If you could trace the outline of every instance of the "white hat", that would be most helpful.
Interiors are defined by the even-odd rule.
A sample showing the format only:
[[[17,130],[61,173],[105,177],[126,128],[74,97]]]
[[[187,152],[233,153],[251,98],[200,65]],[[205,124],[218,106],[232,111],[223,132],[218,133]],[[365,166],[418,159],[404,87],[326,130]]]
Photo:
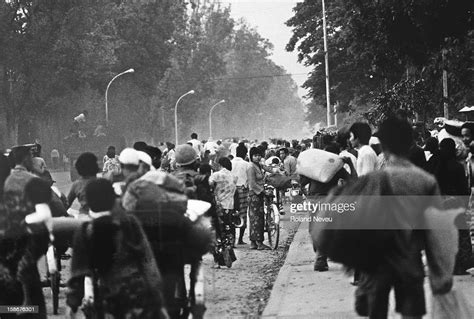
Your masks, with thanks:
[[[120,153],[119,158],[120,163],[121,163],[125,165],[134,165],[138,166],[139,164],[139,160],[140,160],[138,151],[132,148],[126,148]]]
[[[376,145],[380,144],[380,140],[377,137],[373,136],[372,136],[369,141],[369,145]]]
[[[139,160],[140,161],[146,164],[151,167],[152,167],[152,160],[150,156],[146,153],[142,151],[137,151]]]

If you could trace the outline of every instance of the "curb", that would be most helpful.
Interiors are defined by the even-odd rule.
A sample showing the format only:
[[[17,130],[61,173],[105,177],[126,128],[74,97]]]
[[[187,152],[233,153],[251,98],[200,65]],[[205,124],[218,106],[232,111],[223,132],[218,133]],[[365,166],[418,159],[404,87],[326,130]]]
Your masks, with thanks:
[[[286,294],[286,288],[290,283],[290,275],[292,267],[298,264],[303,264],[308,262],[308,260],[302,261],[300,254],[302,246],[307,245],[307,236],[309,224],[304,222],[299,225],[289,249],[285,262],[279,272],[275,282],[268,302],[262,315],[262,318],[277,318],[284,298]]]

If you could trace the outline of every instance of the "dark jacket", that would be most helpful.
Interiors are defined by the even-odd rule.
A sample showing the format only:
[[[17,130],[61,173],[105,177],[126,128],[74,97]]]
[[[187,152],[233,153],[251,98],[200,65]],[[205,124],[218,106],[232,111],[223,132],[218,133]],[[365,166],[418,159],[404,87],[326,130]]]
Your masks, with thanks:
[[[187,208],[187,198],[184,194],[184,188],[182,183],[172,175],[161,172],[148,173],[131,184],[122,198],[122,204],[125,210],[135,215],[141,222],[150,242],[161,271],[167,270],[172,271],[175,266],[184,263],[184,255],[189,254],[200,257],[208,251],[208,235],[193,227],[193,223],[185,216]]]
[[[458,162],[454,159],[445,159],[441,158],[438,163],[437,167],[434,173],[439,185],[441,193],[444,195],[450,195],[457,196],[461,195],[468,196],[470,192],[467,179],[463,165]]]
[[[48,248],[49,239],[48,232],[44,224],[32,225],[27,226],[24,222],[24,215],[17,211],[11,211],[0,204],[0,223],[0,305],[15,305],[20,306],[25,302],[31,305],[39,306],[39,313],[25,316],[25,318],[42,318],[46,319],[46,306],[38,270],[37,265],[38,259],[45,254]],[[23,295],[24,290],[27,292],[28,296]]]
[[[415,144],[410,148],[408,158],[413,164],[420,168],[424,168],[426,165],[426,158],[424,152],[422,148]]]
[[[302,187],[309,184],[308,196],[324,196],[328,194],[331,189],[337,186],[340,179],[346,181],[350,179],[350,174],[342,167],[336,174],[329,182],[325,183],[310,179],[306,176],[300,175],[300,182]]]
[[[137,219],[132,215],[117,212],[112,215],[103,216],[86,223],[76,232],[74,240],[74,252],[71,264],[71,276],[68,283],[67,303],[75,312],[81,304],[84,293],[84,279],[86,275],[94,279],[94,312],[111,314],[115,318],[131,316],[139,309],[143,318],[161,318],[163,305],[162,288],[162,280],[146,236]]]

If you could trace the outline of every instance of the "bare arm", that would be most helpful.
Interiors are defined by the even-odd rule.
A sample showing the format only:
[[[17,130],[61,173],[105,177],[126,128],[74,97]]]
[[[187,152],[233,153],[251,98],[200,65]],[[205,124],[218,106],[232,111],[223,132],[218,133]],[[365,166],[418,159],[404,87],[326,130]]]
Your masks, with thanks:
[[[77,196],[76,191],[76,187],[74,182],[70,190],[67,197],[67,205],[66,209],[69,209],[72,205]]]
[[[343,159],[344,163],[348,165],[350,169],[351,173],[350,174],[351,178],[356,178],[358,177],[356,169],[353,164],[352,160],[348,157],[343,157]]]

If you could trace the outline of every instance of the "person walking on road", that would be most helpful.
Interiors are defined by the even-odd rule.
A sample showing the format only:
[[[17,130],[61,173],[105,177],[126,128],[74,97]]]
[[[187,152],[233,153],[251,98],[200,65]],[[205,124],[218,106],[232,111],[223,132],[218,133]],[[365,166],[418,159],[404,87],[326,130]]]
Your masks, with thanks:
[[[10,211],[26,212],[27,207],[24,198],[24,191],[25,187],[30,180],[36,177],[32,172],[33,168],[33,158],[29,146],[18,146],[13,148],[9,156],[10,156],[11,162],[15,165],[6,179],[4,186],[4,194],[5,204]]]
[[[89,207],[86,200],[85,191],[87,184],[91,181],[96,179],[96,176],[99,171],[99,167],[97,163],[98,159],[94,154],[90,153],[82,153],[78,158],[75,165],[80,178],[73,183],[67,197],[68,203],[68,210],[72,205],[76,197],[80,204],[79,214],[85,215],[89,215]]]
[[[59,168],[60,155],[58,150],[57,149],[53,149],[50,154],[52,166],[53,169],[56,170]]]
[[[387,318],[388,312],[389,295],[392,287],[395,291],[396,311],[404,318],[421,318],[426,312],[423,282],[425,277],[421,251],[425,249],[430,273],[430,281],[433,294],[441,295],[450,291],[453,283],[451,270],[442,263],[447,257],[439,245],[442,241],[449,241],[450,238],[441,239],[439,230],[415,228],[419,223],[427,218],[424,213],[429,206],[440,207],[441,200],[438,185],[434,177],[409,161],[409,155],[413,140],[412,128],[408,122],[395,118],[389,118],[382,123],[379,130],[379,136],[387,161],[384,171],[386,175],[375,172],[365,175],[364,185],[373,182],[377,185],[382,185],[382,176],[387,176],[391,194],[398,196],[403,196],[403,203],[398,203],[402,206],[390,211],[395,219],[404,221],[404,228],[395,232],[397,247],[396,251],[390,248],[384,253],[388,256],[393,253],[392,257],[377,261],[380,265],[369,273],[361,273],[358,287],[356,291],[356,310],[359,315],[371,318]],[[429,196],[430,201],[420,200],[412,195]],[[447,229],[448,225],[444,225],[442,229]]]
[[[220,232],[222,235],[224,225],[223,220],[230,221],[230,217],[234,208],[234,195],[236,191],[236,187],[237,177],[231,173],[232,167],[231,161],[227,157],[222,157],[218,160],[217,167],[217,171],[212,174],[209,178],[209,183],[214,189],[214,193],[216,201],[217,216],[219,217],[219,222]],[[231,225],[231,231],[234,235],[234,242],[235,240],[235,228]]]
[[[369,142],[371,137],[372,132],[369,124],[360,122],[356,122],[351,126],[349,130],[350,134],[350,138],[349,140],[353,148],[357,150],[358,154],[357,159],[357,166],[356,168],[358,176],[362,176],[376,170],[379,166],[379,160],[373,148],[369,146]],[[359,273],[356,268],[354,275],[353,285],[357,285],[359,280]]]
[[[336,172],[334,176],[329,182],[325,183],[320,182],[303,175],[300,175],[300,179],[301,187],[308,185],[308,196],[314,200],[318,200],[329,194],[330,190],[339,185],[342,185],[349,180],[357,177],[356,169],[350,157],[342,157],[345,164],[348,166],[350,173],[343,167],[338,171]],[[314,248],[316,255],[314,266],[314,271],[323,272],[329,270],[327,259],[327,256]],[[336,154],[336,155],[340,153],[340,146],[336,143],[332,143],[326,146],[325,151]],[[314,167],[314,170],[320,170],[320,167]]]
[[[113,209],[115,201],[115,194],[111,183],[104,179],[97,179],[90,182],[86,187],[86,198],[91,210],[92,220],[84,224],[75,234],[73,247],[74,252],[71,264],[71,277],[68,282],[67,303],[74,315],[81,304],[84,313],[104,317],[110,315],[114,318],[129,318],[136,317],[138,312],[140,318],[167,318],[162,293],[162,280],[149,243],[140,223],[135,216]]]
[[[231,146],[230,144],[229,148],[230,156],[231,154],[234,158],[237,157],[237,148],[239,145],[238,140],[234,138],[232,141]]]
[[[117,155],[116,154],[116,150],[114,146],[109,146],[106,154],[103,158],[103,173],[105,174],[111,172],[115,173],[119,173],[120,171],[120,163]]]
[[[296,158],[289,154],[289,150],[286,147],[279,150],[279,156],[282,162],[285,173],[285,175],[291,178],[292,179],[297,179],[296,168],[297,161]]]
[[[204,144],[204,149],[203,147],[204,152],[209,151],[209,153],[210,163],[213,164],[216,160],[216,153],[218,149],[218,147],[217,143],[213,141],[212,137],[209,137],[208,141]]]
[[[434,174],[438,182],[441,193],[449,202],[449,206],[460,207],[467,209],[470,190],[467,177],[466,177],[463,165],[456,160],[456,148],[454,140],[450,138],[446,138],[441,141],[439,145],[439,162]],[[454,272],[455,275],[466,275],[470,274],[466,270],[474,266],[472,256],[472,247],[467,220],[467,214],[463,214],[458,220],[459,230],[458,252],[456,256],[456,262]]]
[[[239,233],[238,244],[241,245],[247,244],[243,240],[244,233],[247,227],[247,215],[249,203],[248,197],[249,195],[247,172],[251,164],[244,160],[246,158],[248,150],[244,145],[238,145],[236,149],[236,157],[232,161],[232,174],[237,177],[236,188],[236,200],[234,204],[235,208],[239,210],[239,214],[243,221],[243,224],[240,228]]]
[[[196,157],[199,158],[200,158],[202,150],[202,146],[201,141],[198,140],[198,134],[196,133],[192,133],[191,136],[191,140],[188,141],[196,152]]]
[[[357,160],[357,172],[358,176],[362,176],[371,172],[377,169],[378,165],[378,159],[376,154],[374,150],[369,145],[369,141],[371,137],[371,128],[367,123],[357,122],[351,126],[350,131],[350,142],[355,149],[356,149],[358,153]]]

